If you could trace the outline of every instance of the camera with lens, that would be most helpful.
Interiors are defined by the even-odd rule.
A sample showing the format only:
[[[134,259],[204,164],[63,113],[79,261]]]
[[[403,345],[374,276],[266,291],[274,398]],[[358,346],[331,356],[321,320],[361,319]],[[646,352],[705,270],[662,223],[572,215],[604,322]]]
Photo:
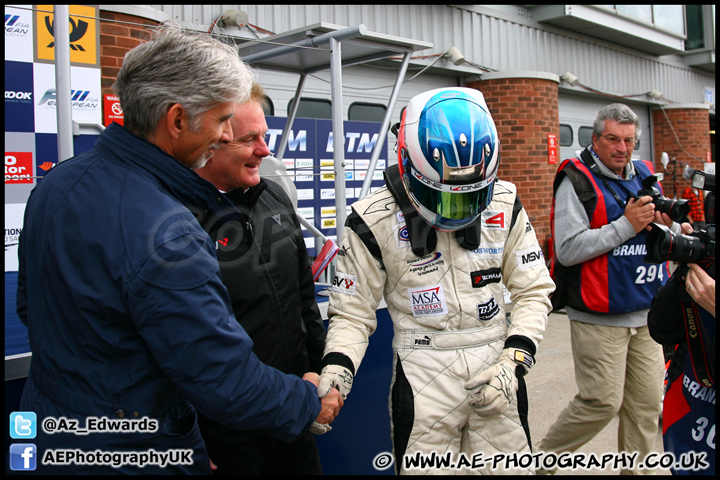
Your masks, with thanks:
[[[682,264],[695,263],[702,267],[714,280],[715,276],[715,214],[714,203],[715,175],[700,171],[695,171],[693,178],[693,187],[710,191],[705,200],[705,215],[708,223],[706,227],[688,234],[676,234],[665,226],[651,223],[651,230],[648,234],[646,240],[647,253],[643,260],[649,263],[662,263],[666,261],[674,261]]]
[[[690,206],[687,200],[683,199],[677,200],[667,198],[663,196],[659,189],[655,187],[656,183],[662,180],[662,175],[655,174],[648,177],[643,180],[643,188],[637,192],[635,197],[629,196],[635,199],[644,196],[651,196],[653,200],[656,210],[667,214],[674,221],[679,223],[685,221],[690,211]]]

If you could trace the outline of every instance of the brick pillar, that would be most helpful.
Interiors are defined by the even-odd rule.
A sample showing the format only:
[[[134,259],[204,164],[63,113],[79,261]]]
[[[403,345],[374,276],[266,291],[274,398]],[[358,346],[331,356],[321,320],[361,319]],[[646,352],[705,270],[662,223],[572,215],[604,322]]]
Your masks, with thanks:
[[[466,83],[468,87],[478,89],[483,93],[496,125],[500,141],[501,162],[499,167],[498,178],[512,182],[517,186],[518,194],[534,228],[540,245],[546,255],[546,240],[550,233],[550,211],[552,200],[552,184],[558,165],[548,163],[548,134],[555,134],[559,143],[559,105],[558,90],[559,76],[543,72],[495,72],[483,74],[481,80]]]
[[[133,48],[149,38],[150,27],[160,24],[156,21],[131,15],[106,11],[100,11],[100,18],[104,20],[100,21],[101,71],[101,84],[102,94],[114,94],[112,86],[116,79],[126,53]]]
[[[657,171],[663,172],[661,160],[662,153],[666,152],[671,160],[676,159],[678,164],[675,170],[677,182],[676,194],[680,199],[684,190],[691,185],[690,181],[682,178],[683,165],[689,164],[691,168],[698,170],[704,170],[704,163],[708,161],[708,153],[711,152],[709,106],[705,104],[672,104],[659,108],[654,109],[652,113],[655,156],[654,161]],[[665,173],[666,178],[662,183],[665,196],[672,198],[673,194],[672,176],[674,164],[669,164]]]

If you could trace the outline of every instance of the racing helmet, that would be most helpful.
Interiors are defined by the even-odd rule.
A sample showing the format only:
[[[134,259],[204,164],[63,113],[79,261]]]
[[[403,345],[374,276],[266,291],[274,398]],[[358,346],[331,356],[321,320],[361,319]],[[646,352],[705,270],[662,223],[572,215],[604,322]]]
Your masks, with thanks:
[[[455,231],[470,225],[491,202],[499,163],[499,140],[494,122],[481,92],[472,88],[452,87],[432,90],[413,97],[403,112],[399,130],[397,147],[399,169],[407,195],[420,216],[435,228],[442,231]]]

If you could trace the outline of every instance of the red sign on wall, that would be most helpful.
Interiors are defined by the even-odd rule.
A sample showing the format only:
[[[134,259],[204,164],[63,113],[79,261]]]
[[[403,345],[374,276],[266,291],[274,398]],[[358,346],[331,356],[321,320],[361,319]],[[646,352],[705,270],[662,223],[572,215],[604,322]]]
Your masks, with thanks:
[[[115,122],[119,123],[120,125],[124,125],[124,117],[122,109],[120,105],[119,98],[115,95],[110,95],[106,94],[104,97],[104,125],[107,127],[110,123]]]
[[[547,139],[548,137],[548,154],[549,164],[557,164],[558,157],[557,142],[557,136],[554,134],[548,134]]]
[[[32,152],[5,152],[5,185],[10,184],[33,184]]]

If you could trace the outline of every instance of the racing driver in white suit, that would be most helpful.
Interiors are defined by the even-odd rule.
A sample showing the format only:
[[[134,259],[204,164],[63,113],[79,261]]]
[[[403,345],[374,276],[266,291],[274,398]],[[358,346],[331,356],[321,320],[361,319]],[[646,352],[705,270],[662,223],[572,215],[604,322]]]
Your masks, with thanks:
[[[338,387],[344,399],[349,392],[377,323],[375,311],[384,295],[394,326],[394,359],[390,406],[396,472],[411,474],[462,473],[456,468],[447,470],[406,468],[403,456],[452,454],[452,461],[488,459],[499,453],[530,453],[526,388],[522,377],[531,367],[552,306],[547,296],[556,288],[549,275],[533,228],[512,184],[496,178],[500,159],[497,132],[482,93],[475,89],[455,87],[429,91],[412,98],[404,112],[398,135],[398,163],[385,171],[386,186],[353,204],[344,229],[328,310],[330,318],[319,388],[320,395]],[[488,460],[484,468],[465,464],[465,473],[533,473],[532,467],[505,470],[502,463],[494,469]],[[503,283],[509,291],[514,305],[509,324],[506,320]]]

